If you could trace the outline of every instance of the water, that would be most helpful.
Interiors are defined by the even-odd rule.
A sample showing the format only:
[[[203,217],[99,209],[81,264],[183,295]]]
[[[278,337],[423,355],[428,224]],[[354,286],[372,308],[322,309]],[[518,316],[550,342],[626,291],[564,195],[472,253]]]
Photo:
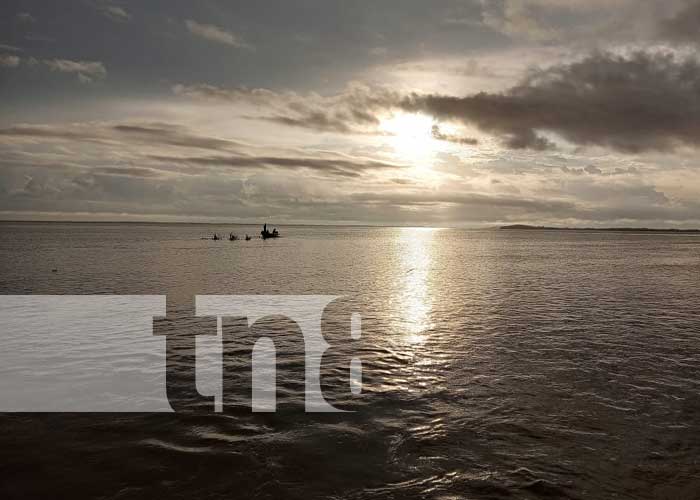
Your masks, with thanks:
[[[206,327],[191,316],[196,294],[324,294],[345,296],[328,308],[326,334],[347,337],[349,311],[362,312],[363,339],[347,352],[360,352],[364,366],[363,393],[353,398],[346,386],[344,353],[325,364],[326,397],[356,413],[337,415],[306,415],[303,408],[303,355],[295,325],[279,317],[255,325],[276,337],[278,361],[277,414],[253,414],[246,408],[245,369],[225,373],[233,404],[220,414],[195,410],[176,414],[7,414],[0,416],[0,495],[4,498],[322,498],[345,499],[404,498],[630,498],[700,498],[700,237],[692,235],[330,227],[282,227],[283,239],[229,242],[199,239],[215,231],[257,234],[259,227],[190,225],[82,224],[2,224],[0,228],[0,294],[166,294],[169,320],[162,327],[186,332]],[[180,362],[192,361],[183,348]]]

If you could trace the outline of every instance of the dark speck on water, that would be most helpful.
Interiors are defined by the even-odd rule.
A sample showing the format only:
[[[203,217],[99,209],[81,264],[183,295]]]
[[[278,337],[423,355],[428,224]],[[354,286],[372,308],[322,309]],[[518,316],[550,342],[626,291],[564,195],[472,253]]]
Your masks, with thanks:
[[[304,414],[302,389],[296,376],[303,367],[303,351],[294,325],[275,317],[261,322],[277,341],[278,412],[255,415],[242,406],[223,413],[137,414],[0,414],[0,498],[130,498],[441,499],[697,499],[700,489],[700,235],[676,234],[558,231],[485,231],[346,227],[282,226],[284,237],[272,244],[257,238],[242,246],[200,239],[203,234],[257,234],[258,226],[3,223],[0,227],[0,286],[3,294],[167,294],[169,313],[181,318],[180,328],[197,328],[190,319],[197,294],[331,294],[344,297],[330,307],[326,334],[347,337],[347,324],[337,319],[357,310],[362,316],[363,391],[348,401],[344,366],[328,358],[325,395],[355,412],[334,415]],[[246,372],[226,372],[226,383],[238,388]],[[46,261],[60,263],[61,274],[47,278]]]

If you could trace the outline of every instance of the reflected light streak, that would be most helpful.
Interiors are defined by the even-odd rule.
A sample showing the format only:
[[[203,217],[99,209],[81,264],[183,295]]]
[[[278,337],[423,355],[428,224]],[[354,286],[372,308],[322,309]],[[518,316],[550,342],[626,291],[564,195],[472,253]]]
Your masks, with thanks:
[[[433,326],[431,321],[432,299],[428,284],[432,263],[432,241],[436,229],[430,228],[404,228],[400,237],[402,268],[406,269],[400,294],[403,323],[402,327],[405,333],[405,340],[410,344],[420,344],[426,340],[425,332]]]

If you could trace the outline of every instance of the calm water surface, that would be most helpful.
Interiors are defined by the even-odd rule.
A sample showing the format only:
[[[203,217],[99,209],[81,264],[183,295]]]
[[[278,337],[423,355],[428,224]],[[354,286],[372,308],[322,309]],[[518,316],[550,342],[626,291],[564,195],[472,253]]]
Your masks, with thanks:
[[[196,294],[325,294],[345,297],[328,307],[326,334],[347,337],[349,311],[362,312],[363,336],[348,352],[360,352],[365,367],[362,396],[352,397],[346,387],[344,355],[325,363],[326,398],[356,413],[337,415],[310,415],[303,410],[303,352],[297,327],[280,317],[262,321],[259,326],[275,336],[278,359],[278,412],[254,415],[246,408],[245,367],[225,373],[233,405],[220,415],[194,410],[177,414],[0,414],[0,497],[5,498],[325,498],[336,499],[473,498],[700,499],[700,237],[691,235],[314,227],[282,227],[283,239],[228,242],[199,239],[215,231],[257,234],[260,228],[248,226],[5,223],[0,225],[0,294],[167,294],[168,319],[162,327],[189,333],[203,327],[192,315]],[[192,359],[184,348],[180,358],[184,366]]]

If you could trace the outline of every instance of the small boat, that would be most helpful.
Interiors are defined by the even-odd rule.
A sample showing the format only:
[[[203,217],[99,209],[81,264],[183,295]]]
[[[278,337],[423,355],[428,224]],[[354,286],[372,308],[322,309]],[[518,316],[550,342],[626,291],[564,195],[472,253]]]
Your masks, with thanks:
[[[245,236],[245,241],[248,241],[252,239],[252,237],[247,234]]]
[[[239,239],[237,236],[232,233],[230,233],[229,236],[229,241],[235,241]]]
[[[214,233],[213,238],[211,239],[215,240],[219,240],[220,238],[217,233]]]
[[[276,228],[275,228],[271,231],[267,230],[267,225],[265,224],[262,231],[261,232],[261,237],[262,239],[275,238],[279,237],[280,235]]]

